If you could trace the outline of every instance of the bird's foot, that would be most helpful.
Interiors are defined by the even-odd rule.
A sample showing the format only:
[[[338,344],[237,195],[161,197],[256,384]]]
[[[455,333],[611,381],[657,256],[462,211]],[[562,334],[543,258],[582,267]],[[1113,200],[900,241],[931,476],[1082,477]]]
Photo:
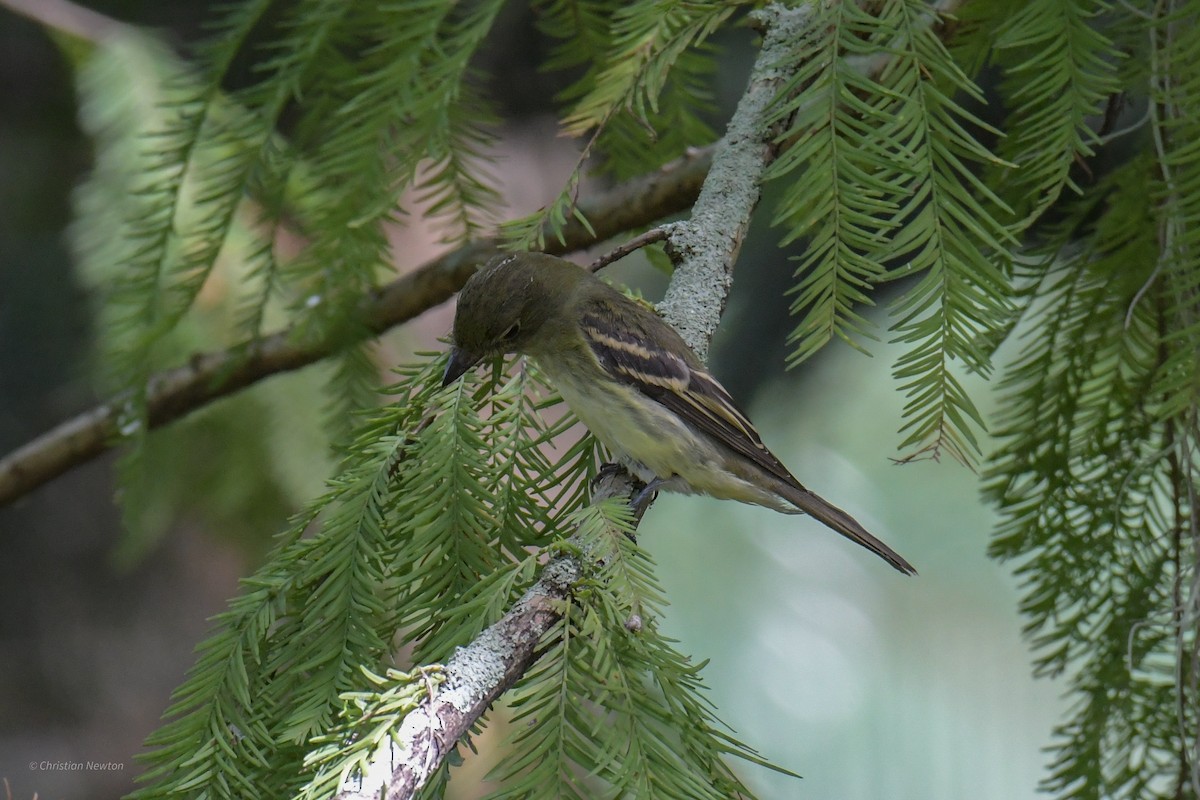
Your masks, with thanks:
[[[630,505],[634,510],[636,519],[640,519],[656,496],[658,490],[667,480],[660,477],[656,477],[651,481],[643,486],[631,500]]]
[[[620,463],[609,462],[601,465],[596,474],[590,481],[591,494],[595,494],[602,482],[606,479],[611,478],[625,469]]]

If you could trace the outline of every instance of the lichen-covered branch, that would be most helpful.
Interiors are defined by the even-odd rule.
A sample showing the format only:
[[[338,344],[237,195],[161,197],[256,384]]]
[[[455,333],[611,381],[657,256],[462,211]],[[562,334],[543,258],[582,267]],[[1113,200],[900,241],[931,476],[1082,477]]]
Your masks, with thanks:
[[[370,767],[358,776],[349,776],[336,797],[340,800],[399,800],[413,797],[439,767],[458,742],[499,696],[511,688],[537,658],[537,645],[562,617],[565,603],[584,569],[577,557],[565,554],[547,563],[538,580],[506,614],[466,646],[458,649],[442,672],[446,680],[405,717],[395,738],[382,744],[372,756]],[[629,497],[634,487],[627,473],[614,471],[602,474],[594,485],[593,503],[616,497]]]
[[[669,226],[666,249],[677,267],[659,310],[701,358],[706,359],[708,348],[725,308],[732,281],[732,271],[761,193],[762,175],[777,153],[776,130],[769,122],[769,108],[789,78],[787,52],[792,43],[804,35],[812,13],[808,6],[788,7],[773,4],[753,14],[754,21],[764,30],[764,40],[746,89],[717,148],[713,164],[688,221]]]

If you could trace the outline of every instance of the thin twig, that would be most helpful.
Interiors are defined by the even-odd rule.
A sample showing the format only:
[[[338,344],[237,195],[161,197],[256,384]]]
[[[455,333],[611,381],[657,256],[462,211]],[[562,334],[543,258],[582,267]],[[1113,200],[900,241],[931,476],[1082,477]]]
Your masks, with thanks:
[[[601,255],[590,264],[588,268],[591,272],[596,272],[630,254],[653,243],[667,239],[668,235],[668,227],[656,227],[628,240],[617,247]]]

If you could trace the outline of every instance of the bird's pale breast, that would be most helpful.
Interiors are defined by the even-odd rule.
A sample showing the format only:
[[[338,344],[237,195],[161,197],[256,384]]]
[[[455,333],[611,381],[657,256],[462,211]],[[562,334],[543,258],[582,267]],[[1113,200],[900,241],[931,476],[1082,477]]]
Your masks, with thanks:
[[[775,494],[739,476],[744,460],[723,451],[715,444],[698,434],[667,409],[631,387],[614,382],[580,382],[577,369],[552,357],[541,356],[537,359],[540,367],[578,418],[623,464],[645,482],[662,477],[666,482],[662,488],[676,492],[702,494],[761,505],[792,513],[795,508]]]

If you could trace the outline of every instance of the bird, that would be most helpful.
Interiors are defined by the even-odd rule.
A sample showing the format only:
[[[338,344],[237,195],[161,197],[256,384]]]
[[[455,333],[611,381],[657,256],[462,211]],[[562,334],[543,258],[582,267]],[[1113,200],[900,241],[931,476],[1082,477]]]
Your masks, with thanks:
[[[756,428],[681,336],[650,308],[617,291],[587,269],[549,254],[530,252],[495,256],[469,278],[460,291],[452,329],[452,344],[442,384],[448,386],[485,359],[504,353],[518,353],[532,358],[575,415],[624,467],[647,484],[641,496],[659,490],[705,495],[763,506],[786,514],[806,514],[882,558],[901,573],[915,575],[913,566],[849,515],[802,485],[764,444]]]

